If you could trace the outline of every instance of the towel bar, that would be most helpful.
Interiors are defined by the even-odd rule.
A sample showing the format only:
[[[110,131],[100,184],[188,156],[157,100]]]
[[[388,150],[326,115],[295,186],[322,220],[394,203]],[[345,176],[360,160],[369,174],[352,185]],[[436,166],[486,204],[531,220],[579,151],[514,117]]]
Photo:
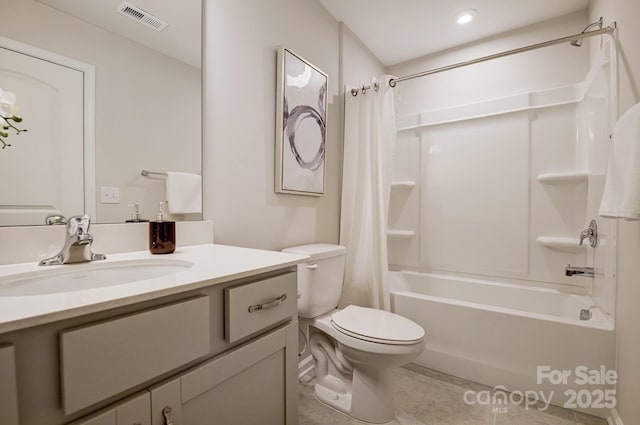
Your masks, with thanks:
[[[142,170],[141,173],[141,175],[147,177],[151,175],[155,175],[162,176],[166,177],[168,174],[163,172],[155,172],[146,170]]]

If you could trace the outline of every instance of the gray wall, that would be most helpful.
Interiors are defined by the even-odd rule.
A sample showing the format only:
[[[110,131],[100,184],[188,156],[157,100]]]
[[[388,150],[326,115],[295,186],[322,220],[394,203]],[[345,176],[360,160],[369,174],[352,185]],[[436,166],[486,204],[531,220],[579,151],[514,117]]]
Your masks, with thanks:
[[[204,149],[204,218],[214,220],[217,243],[278,250],[288,246],[317,242],[338,243],[342,165],[342,75],[349,84],[384,73],[384,67],[348,29],[337,22],[316,0],[245,0],[240,2],[227,0],[206,1]],[[320,197],[276,194],[274,190],[274,170],[276,87],[276,52],[279,45],[287,47],[323,70],[329,75],[325,196]]]
[[[212,0],[206,2],[204,148],[204,202],[205,218],[215,220],[216,243],[273,249],[314,242],[336,243],[338,239],[339,217],[341,145],[340,117],[343,108],[339,96],[339,25],[331,15],[315,1],[309,0]],[[274,161],[276,90],[276,53],[278,45],[283,45],[305,58],[329,75],[328,97],[325,195],[321,197],[275,194],[274,189]]]
[[[357,37],[344,23],[340,23],[341,57],[341,73],[343,85],[358,86],[363,81],[369,84],[372,76],[377,78],[386,73],[385,66]]]

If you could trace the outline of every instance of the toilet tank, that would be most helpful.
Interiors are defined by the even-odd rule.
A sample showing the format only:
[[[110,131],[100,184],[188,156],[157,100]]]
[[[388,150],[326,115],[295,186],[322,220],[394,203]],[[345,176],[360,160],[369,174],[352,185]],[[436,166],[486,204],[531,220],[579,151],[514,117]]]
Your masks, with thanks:
[[[336,308],[341,297],[344,271],[346,248],[338,245],[324,244],[311,244],[287,248],[282,251],[286,252],[307,255],[311,257],[307,262],[297,265],[298,311],[298,316],[305,318],[313,318],[319,316]]]

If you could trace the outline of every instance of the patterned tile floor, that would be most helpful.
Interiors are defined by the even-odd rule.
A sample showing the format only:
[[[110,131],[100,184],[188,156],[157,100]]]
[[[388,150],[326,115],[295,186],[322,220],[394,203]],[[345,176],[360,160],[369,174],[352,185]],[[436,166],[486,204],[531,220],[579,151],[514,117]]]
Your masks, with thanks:
[[[393,371],[397,418],[393,425],[607,425],[606,420],[553,406],[544,412],[518,405],[506,405],[502,412],[493,411],[492,406],[468,405],[463,401],[463,394],[470,389],[478,391],[490,389],[485,386],[411,364]],[[319,402],[314,395],[313,381],[307,384],[299,383],[299,425],[355,425],[363,423],[350,418]]]

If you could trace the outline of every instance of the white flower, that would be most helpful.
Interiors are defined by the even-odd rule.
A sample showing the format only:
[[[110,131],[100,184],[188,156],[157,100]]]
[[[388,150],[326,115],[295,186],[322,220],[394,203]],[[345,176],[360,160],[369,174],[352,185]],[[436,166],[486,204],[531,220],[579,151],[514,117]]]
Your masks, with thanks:
[[[15,115],[15,108],[16,96],[13,92],[9,91],[5,91],[0,88],[0,115],[4,117],[10,117]]]

